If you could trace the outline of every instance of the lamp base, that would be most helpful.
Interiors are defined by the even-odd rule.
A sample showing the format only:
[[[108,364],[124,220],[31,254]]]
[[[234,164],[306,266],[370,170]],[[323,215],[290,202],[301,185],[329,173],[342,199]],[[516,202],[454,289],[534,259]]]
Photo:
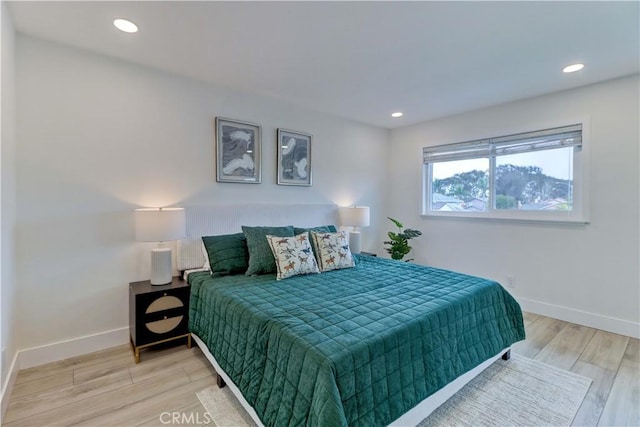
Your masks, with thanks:
[[[151,277],[150,281],[151,285],[165,285],[172,282],[172,263],[171,248],[153,248],[151,254]]]
[[[358,231],[353,231],[349,233],[349,245],[351,253],[355,254],[359,254],[361,251],[361,233]]]

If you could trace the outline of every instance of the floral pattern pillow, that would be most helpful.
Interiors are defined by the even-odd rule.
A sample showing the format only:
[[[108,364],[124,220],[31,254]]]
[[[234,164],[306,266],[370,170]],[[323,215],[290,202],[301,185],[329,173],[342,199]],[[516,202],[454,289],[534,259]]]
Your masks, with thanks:
[[[319,267],[321,272],[329,271],[339,269],[354,267],[355,263],[348,244],[348,234],[344,231],[333,233],[324,233],[312,232],[312,237],[316,246]]]
[[[309,241],[309,233],[305,232],[292,237],[283,237],[268,235],[266,237],[274,256],[277,269],[277,281],[298,275],[314,273],[320,273],[320,272]]]

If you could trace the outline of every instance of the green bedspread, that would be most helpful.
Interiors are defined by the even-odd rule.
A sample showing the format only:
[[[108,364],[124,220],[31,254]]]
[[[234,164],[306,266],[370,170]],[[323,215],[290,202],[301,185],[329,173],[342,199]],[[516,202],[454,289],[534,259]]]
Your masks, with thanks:
[[[247,277],[243,275],[211,278],[207,273],[191,273],[190,329],[203,340],[222,368],[238,387],[266,426],[308,425],[313,426],[369,426],[386,425],[451,381],[524,337],[522,314],[518,303],[496,282],[448,271],[378,258],[361,256],[354,268],[276,281],[274,275]]]

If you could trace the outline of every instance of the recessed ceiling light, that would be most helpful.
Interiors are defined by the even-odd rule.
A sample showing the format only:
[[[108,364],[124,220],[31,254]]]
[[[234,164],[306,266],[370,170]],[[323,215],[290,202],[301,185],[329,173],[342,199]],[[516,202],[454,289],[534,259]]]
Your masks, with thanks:
[[[124,32],[130,33],[134,33],[138,31],[138,29],[137,25],[130,21],[125,19],[115,19],[113,22],[114,26],[120,30]]]
[[[403,113],[401,112],[395,112],[390,115],[394,118],[398,118],[403,116]]]
[[[564,68],[563,67],[563,72],[566,73],[570,73],[578,71],[584,68],[584,64],[578,63],[570,65],[569,65]]]

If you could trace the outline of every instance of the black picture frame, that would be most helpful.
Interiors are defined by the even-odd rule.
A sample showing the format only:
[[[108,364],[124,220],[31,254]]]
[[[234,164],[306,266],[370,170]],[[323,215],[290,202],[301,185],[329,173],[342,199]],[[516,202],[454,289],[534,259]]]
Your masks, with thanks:
[[[312,186],[312,135],[306,133],[285,129],[277,128],[277,185],[305,186]]]
[[[258,124],[220,117],[215,117],[216,167],[216,182],[241,183],[257,184],[261,183],[261,126]]]

